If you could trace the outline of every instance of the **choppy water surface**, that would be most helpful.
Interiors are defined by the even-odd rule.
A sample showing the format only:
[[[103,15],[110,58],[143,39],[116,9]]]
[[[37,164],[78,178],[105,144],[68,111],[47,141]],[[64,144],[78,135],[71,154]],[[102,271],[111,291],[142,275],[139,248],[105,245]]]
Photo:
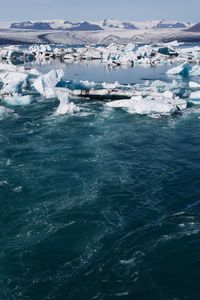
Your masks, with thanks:
[[[81,106],[84,113],[72,116],[52,117],[53,112],[58,105],[58,101],[43,102],[34,102],[29,106],[15,108],[17,115],[0,120],[0,300],[16,300],[124,299],[148,300],[161,299],[189,299],[194,300],[200,298],[200,168],[200,123],[198,112],[159,119],[131,115],[124,111],[108,109],[99,101],[76,103]],[[139,82],[143,77],[167,80],[164,72],[167,67],[152,69],[137,68],[108,71],[101,65],[61,65],[65,70],[65,79],[78,79],[100,81]],[[47,66],[39,66],[45,72],[56,65],[55,64]]]

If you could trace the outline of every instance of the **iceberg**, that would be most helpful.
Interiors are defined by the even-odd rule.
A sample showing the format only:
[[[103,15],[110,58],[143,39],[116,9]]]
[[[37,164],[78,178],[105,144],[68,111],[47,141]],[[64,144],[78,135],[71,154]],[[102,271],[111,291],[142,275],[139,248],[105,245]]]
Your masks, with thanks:
[[[193,76],[200,76],[200,66],[198,65],[194,65],[196,66],[193,66],[190,72],[190,75]]]
[[[24,87],[27,83],[28,74],[19,72],[13,72],[13,71],[9,73],[0,73],[0,79],[3,83],[3,87],[1,91],[0,92],[2,94],[19,93],[19,92],[22,88],[23,85]]]
[[[176,75],[189,76],[187,75],[194,76],[200,76],[200,66],[197,65],[193,66],[189,65],[191,64],[185,63],[183,64],[178,66],[167,71],[167,74],[172,75]]]
[[[53,70],[48,73],[40,76],[34,81],[33,85],[35,89],[38,93],[42,95],[46,98],[54,98],[55,96],[55,88],[56,86],[61,80],[64,75],[64,72],[61,70]]]
[[[120,84],[117,82],[113,83],[109,83],[103,82],[102,84],[102,88],[109,89],[116,89],[120,87]]]
[[[63,82],[65,87],[66,87],[71,90],[88,90],[93,88],[97,88],[98,86],[98,84],[94,82],[87,81],[83,81],[73,80],[71,81]]]
[[[18,47],[14,46],[6,46],[8,47],[1,48],[0,51],[0,57],[3,59],[23,59],[24,57],[24,52],[19,49]]]
[[[114,90],[106,89],[101,88],[103,89],[79,90],[74,90],[72,93],[73,96],[86,98],[93,99],[103,99],[101,100],[107,99],[111,99],[115,98],[119,99],[130,98],[134,95],[134,91],[133,90],[128,91],[119,89]],[[138,93],[137,91],[136,93]]]
[[[164,46],[171,47],[177,47],[183,44],[184,43],[180,43],[176,40],[169,42],[163,44]]]
[[[69,81],[65,82],[66,87],[70,89],[71,90],[89,90],[93,89],[97,90],[104,89],[115,89],[122,86],[117,82],[113,83],[102,82],[104,83],[99,83],[87,81],[81,81],[83,80],[77,81],[79,80],[72,80],[74,81]]]
[[[167,74],[172,75],[180,75],[185,76],[189,75],[190,72],[192,68],[190,64],[186,63],[185,63],[183,64],[182,64],[178,66],[167,71]]]
[[[2,99],[3,101],[4,102],[9,105],[14,106],[29,105],[31,103],[32,99],[30,95],[25,95],[14,94],[10,95],[4,95]]]
[[[29,47],[29,52],[35,56],[36,57],[40,59],[45,59],[54,58],[56,56],[50,45],[46,44],[48,45],[41,44],[43,45],[33,45]]]
[[[135,51],[136,45],[132,43],[128,43],[124,50],[125,53],[129,52],[133,52],[134,49]]]
[[[69,98],[70,92],[62,89],[57,89],[56,92],[55,91],[57,97],[60,102],[60,103],[54,115],[61,115],[70,114],[74,114],[74,113],[79,111],[79,107],[74,104],[73,102],[69,102]]]
[[[117,108],[123,108],[134,114],[147,115],[156,113],[157,114],[172,114],[176,109],[174,105],[170,103],[164,103],[160,101],[150,100],[145,99],[141,98],[133,98],[130,100],[123,100],[115,101],[108,103],[107,102],[107,106]]]
[[[113,43],[106,47],[87,46],[79,48],[56,48],[55,46],[45,45],[31,45],[28,50],[22,50],[18,47],[13,46],[11,47],[3,47],[0,51],[0,56],[4,59],[10,59],[14,58],[22,60],[30,58],[32,61],[34,57],[40,61],[52,59],[59,57],[66,61],[72,62],[76,60],[99,60],[111,67],[115,67],[125,65],[141,64],[145,66],[161,64],[161,63],[170,62],[186,64],[184,62],[195,63],[199,63],[200,55],[200,46],[179,48],[181,43],[174,41],[169,43],[161,43],[150,45],[138,46],[134,43],[122,44]]]
[[[189,102],[193,103],[194,104],[200,104],[200,91],[195,91],[197,92],[192,92],[190,95]]]
[[[200,89],[200,84],[195,82],[189,82],[189,88],[193,90]]]
[[[179,110],[183,110],[187,108],[187,103],[185,100],[181,99],[178,97],[173,98],[173,93],[169,91],[165,91],[167,92],[161,94],[159,93],[154,93],[149,95],[148,97],[144,98],[141,96],[132,97],[130,100],[119,100],[110,102],[106,104],[108,106],[114,108],[122,108],[127,110],[128,112],[136,114],[147,115],[154,114],[158,114],[162,115],[171,114]]]

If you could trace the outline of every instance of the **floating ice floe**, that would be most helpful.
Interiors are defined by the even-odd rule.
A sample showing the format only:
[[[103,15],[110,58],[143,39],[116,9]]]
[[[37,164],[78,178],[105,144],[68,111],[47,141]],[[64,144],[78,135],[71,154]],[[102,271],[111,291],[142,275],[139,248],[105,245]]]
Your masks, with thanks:
[[[120,108],[126,109],[128,112],[137,114],[146,115],[157,113],[162,114],[170,114],[174,113],[176,109],[175,108],[171,103],[165,103],[158,101],[152,100],[148,100],[141,98],[133,98],[130,100],[121,100],[108,103],[107,104],[109,107]]]
[[[27,81],[28,77],[28,73],[16,72],[15,72],[11,71],[13,72],[0,73],[0,81],[2,81],[3,85],[2,89],[0,91],[0,96],[3,102],[7,103],[7,104],[15,106],[18,105],[27,105],[31,103],[31,96],[29,95],[22,95],[24,89],[26,89],[28,83]]]
[[[33,85],[36,91],[46,98],[51,98],[55,97],[55,91],[54,89],[58,83],[59,83],[64,75],[64,72],[61,70],[53,70],[48,73],[40,76],[34,81]]]
[[[167,71],[167,74],[172,75],[181,75],[185,76],[189,75],[189,73],[191,70],[191,65],[187,63],[183,63],[185,64],[182,64]]]
[[[200,91],[200,84],[195,82],[189,82],[189,87],[192,91],[193,90],[199,89]]]
[[[189,102],[193,103],[194,104],[200,104],[200,90],[198,91],[192,92],[190,95]]]
[[[27,50],[23,49],[23,50],[16,46],[11,46],[13,45],[9,46],[8,46],[0,48],[0,59],[3,60],[7,60],[15,62],[17,61],[18,62],[31,61],[34,59],[34,55]]]
[[[13,72],[0,73],[0,80],[2,81],[3,85],[3,87],[1,91],[1,94],[14,93],[19,93],[20,91],[27,83],[28,74],[20,72],[15,72],[11,71]]]
[[[56,89],[55,93],[57,97],[60,102],[60,103],[54,115],[58,115],[73,114],[80,111],[79,107],[74,104],[74,103],[69,101],[69,98],[70,92],[64,89]]]
[[[185,83],[174,80],[170,83],[165,82],[157,80],[152,82],[146,81],[142,84],[137,84],[127,85],[119,84],[118,82],[114,83],[102,83],[86,82],[86,86],[83,81],[66,82],[66,86],[70,91],[71,96],[85,98],[102,100],[106,100],[106,99],[110,100],[129,99],[136,96],[149,97],[159,96],[162,92],[164,97],[166,91],[173,92],[174,96],[178,96],[182,98],[187,98],[189,94],[189,89],[187,84]]]
[[[33,56],[34,55],[37,58],[41,59],[45,59],[54,58],[55,56],[55,55],[50,45],[46,44],[41,44],[43,45],[33,45],[29,47],[29,50]]]
[[[108,82],[99,83],[84,81],[73,80],[73,81],[62,82],[62,86],[63,85],[71,91],[70,93],[75,97],[79,97],[100,99],[113,98],[131,98],[134,94],[135,89],[130,85],[122,85],[117,82],[113,83],[106,83]]]
[[[3,59],[19,59],[24,57],[24,52],[19,49],[18,47],[14,46],[6,46],[8,47],[4,47],[0,49],[0,57]]]
[[[194,76],[200,76],[200,66],[196,65],[192,66],[190,64],[186,63],[182,64],[178,66],[167,71],[167,74],[172,75],[176,75],[189,76],[187,75]]]
[[[194,76],[200,76],[200,66],[198,65],[194,65],[189,73],[189,75]]]
[[[133,97],[129,100],[123,100],[113,101],[106,104],[108,106],[114,108],[122,108],[126,110],[131,113],[144,115],[157,114],[164,115],[171,114],[177,111],[186,109],[187,105],[186,101],[177,97],[173,97],[173,93],[169,92],[164,92],[166,93],[155,93],[145,98],[141,97],[142,96]]]
[[[14,106],[18,106],[23,105],[21,106],[28,105],[31,103],[32,99],[31,95],[22,95],[15,93],[13,94],[4,95],[2,98],[2,101],[9,105]]]

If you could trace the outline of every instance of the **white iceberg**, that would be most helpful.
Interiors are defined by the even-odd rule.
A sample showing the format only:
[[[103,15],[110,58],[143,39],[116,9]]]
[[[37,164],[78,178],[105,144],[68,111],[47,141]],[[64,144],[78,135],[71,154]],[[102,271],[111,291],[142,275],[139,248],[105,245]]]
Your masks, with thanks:
[[[196,66],[193,66],[189,73],[191,76],[200,76],[200,66],[198,65],[194,65]]]
[[[128,53],[126,52],[132,52],[136,47],[136,45],[132,43],[128,43],[124,50],[124,52]]]
[[[194,76],[200,76],[200,66],[197,65],[193,66],[189,65],[191,64],[185,63],[183,64],[182,64],[178,66],[167,71],[167,74],[172,75],[176,75],[189,76],[187,75]]]
[[[106,104],[107,106],[115,108],[123,108],[127,110],[128,112],[137,114],[146,115],[154,114],[158,114],[162,115],[171,114],[177,111],[177,110],[181,110],[186,109],[187,105],[186,101],[177,97],[173,98],[173,93],[167,91],[167,92],[161,94],[157,93],[152,94],[145,98],[143,98],[140,96],[133,97],[129,100],[119,100],[110,102]]]
[[[2,99],[3,101],[4,102],[9,105],[14,106],[29,105],[31,103],[32,99],[33,98],[29,95],[25,95],[13,94],[11,95],[4,95]]]
[[[196,92],[192,92],[190,95],[189,102],[193,103],[194,104],[200,104],[200,91],[194,91]]]
[[[24,52],[19,49],[18,47],[14,46],[6,46],[8,47],[4,47],[0,49],[0,57],[4,59],[23,59],[24,57]]]
[[[55,92],[57,97],[60,102],[60,103],[54,115],[61,115],[70,114],[74,114],[74,113],[79,111],[79,107],[74,104],[73,102],[69,102],[69,98],[70,92],[66,90],[62,89],[56,89],[56,91]]]
[[[127,110],[129,112],[135,114],[147,115],[156,113],[157,114],[172,114],[176,109],[174,105],[170,103],[164,103],[160,101],[150,100],[145,99],[141,98],[133,98],[130,100],[120,100],[107,103],[107,106],[115,108],[123,108]]]
[[[200,89],[200,84],[195,82],[189,82],[189,88],[193,90]]]
[[[19,72],[12,72],[14,71],[5,73],[0,73],[0,81],[4,82],[3,83],[3,87],[1,91],[0,92],[1,94],[14,93],[18,93],[21,88],[27,84],[27,82],[28,74]]]
[[[61,80],[64,75],[64,74],[63,70],[53,70],[48,73],[40,76],[34,81],[33,85],[37,92],[44,96],[46,99],[55,97],[55,87]]]
[[[189,75],[190,72],[192,68],[190,64],[186,63],[182,64],[167,71],[167,74],[172,75],[182,75],[184,76]]]
[[[183,44],[184,43],[180,43],[176,40],[169,42],[163,44],[163,46],[172,47],[177,47]]]

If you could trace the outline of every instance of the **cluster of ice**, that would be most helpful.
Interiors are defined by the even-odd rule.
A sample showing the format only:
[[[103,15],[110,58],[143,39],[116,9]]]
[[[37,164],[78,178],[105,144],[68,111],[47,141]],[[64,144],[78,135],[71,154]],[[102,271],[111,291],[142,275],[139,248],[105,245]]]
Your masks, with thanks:
[[[75,98],[80,100],[83,98],[99,100],[107,100],[105,105],[114,108],[120,108],[134,114],[151,115],[170,115],[186,109],[188,102],[199,105],[200,103],[200,83],[192,81],[180,81],[180,75],[195,78],[200,75],[200,47],[185,47],[181,48],[178,42],[170,43],[140,46],[130,43],[127,45],[112,44],[107,47],[90,47],[61,49],[59,48],[52,48],[48,45],[32,46],[26,51],[35,57],[45,59],[51,57],[61,57],[67,60],[82,60],[99,59],[104,63],[111,66],[136,63],[146,65],[155,65],[159,63],[171,61],[175,62],[178,66],[167,71],[167,75],[179,75],[179,77],[171,82],[165,82],[157,80],[153,81],[147,81],[140,84],[120,84],[119,82],[111,83],[104,82],[100,83],[85,81],[64,81],[64,72],[61,70],[53,70],[44,75],[35,69],[9,64],[0,63],[0,81],[1,85],[0,94],[0,99],[2,103],[12,106],[21,105],[29,105],[36,97],[35,96],[41,95],[40,99],[56,99],[60,102],[55,112],[55,115],[73,114],[81,109],[73,102]],[[1,59],[12,57],[16,52],[15,56],[20,55],[24,56],[24,52],[17,48],[11,48],[6,49],[2,48],[0,54]],[[0,115],[12,112],[3,106],[0,106]]]
[[[74,104],[71,100],[81,98],[109,100],[106,105],[113,108],[121,108],[126,110],[131,113],[150,115],[155,114],[163,115],[170,114],[187,109],[187,102],[191,102],[196,104],[200,104],[200,84],[192,81],[188,83],[180,82],[174,80],[169,83],[157,80],[151,82],[147,81],[142,84],[133,84],[125,85],[118,82],[112,83],[102,82],[104,83],[98,83],[86,81],[63,81],[63,70],[53,70],[46,74],[42,74],[36,75],[35,71],[26,72],[26,70],[20,69],[14,72],[12,66],[10,69],[6,66],[6,71],[0,71],[0,80],[2,83],[2,88],[0,91],[1,100],[12,106],[17,105],[27,105],[31,103],[33,91],[37,95],[39,92],[43,99],[57,98],[60,103],[54,115],[72,114],[79,111],[79,107]],[[58,84],[62,81],[61,85]]]
[[[67,62],[72,62],[76,60],[99,60],[110,67],[114,67],[124,65],[132,65],[136,64],[147,65],[156,65],[167,62],[182,63],[199,63],[200,59],[200,46],[192,47],[183,47],[176,41],[168,43],[161,43],[149,45],[137,45],[132,43],[126,44],[119,44],[113,43],[106,47],[100,46],[88,46],[77,48],[64,48],[47,45],[31,45],[28,50],[23,50],[15,46],[0,48],[0,59],[37,59],[41,60],[52,59],[58,57]]]
[[[0,64],[0,82],[2,83],[2,87],[0,91],[0,97],[2,101],[10,105],[27,105],[31,103],[31,95],[27,94],[29,93],[28,89],[31,82],[36,76],[40,75],[40,71],[39,73],[36,69],[31,69],[27,70],[23,67],[19,67],[11,64]]]
[[[163,92],[159,91],[159,88],[162,86],[163,89],[169,88],[169,85],[158,81],[158,82],[150,84],[146,83],[146,87],[143,92],[141,92],[136,95],[132,96],[131,99],[120,100],[108,102],[106,105],[113,108],[121,108],[126,110],[131,113],[145,115],[159,114],[160,115],[168,115],[186,109],[187,105],[186,100],[179,98],[173,91],[167,90]],[[172,82],[171,89],[173,90],[175,86]],[[135,87],[139,92],[141,87]]]
[[[200,47],[186,48],[181,48],[181,46],[176,40],[175,42],[159,44],[139,46],[132,44],[125,46],[113,44],[109,46],[104,50],[103,57],[103,62],[108,64],[112,66],[128,64],[156,65],[167,62],[179,63],[182,62],[189,62],[198,63],[200,60]]]
[[[56,53],[60,55],[65,61],[84,60],[101,60],[105,64],[109,66],[114,67],[124,65],[132,65],[136,64],[149,65],[156,65],[167,62],[182,63],[186,62],[191,63],[199,63],[200,59],[200,47],[181,47],[181,44],[176,41],[173,42],[150,45],[145,45],[143,46],[130,43],[127,45],[116,44],[112,44],[106,47],[93,47],[89,46],[78,48],[56,49]]]
[[[1,47],[0,50],[0,59],[2,60],[23,61],[29,61],[34,59],[34,55],[28,50],[23,49],[23,50],[16,46],[7,46],[5,47]]]
[[[186,63],[185,63],[178,66],[167,71],[167,74],[172,75],[191,76],[200,76],[200,66],[198,65],[193,65]],[[200,104],[200,84],[196,82],[190,81],[188,86],[189,90],[189,101],[194,104]]]
[[[37,58],[42,59],[56,58],[54,57],[59,56],[63,53],[60,49],[53,49],[48,45],[33,45],[26,49],[21,47],[15,46],[11,46],[1,47],[0,50],[0,60],[18,61],[21,62],[27,61],[31,61]]]
[[[41,44],[43,45],[33,45],[29,47],[29,50],[32,55],[34,55],[35,58],[44,59],[55,58],[55,54],[50,45],[46,44],[48,45],[43,44],[45,45]]]
[[[67,88],[63,89],[56,86],[61,81],[64,74],[63,70],[52,70],[46,74],[42,74],[36,70],[32,69],[27,70],[23,67],[19,67],[12,65],[0,64],[0,80],[2,87],[0,91],[0,98],[1,102],[5,103],[10,106],[23,105],[27,105],[31,103],[33,94],[37,95],[38,93],[45,99],[56,98],[61,102],[54,115],[71,114],[78,111],[79,109],[74,103],[69,101],[69,93]],[[4,114],[7,112],[11,112],[11,110],[1,106],[0,115]]]
[[[62,90],[65,100],[61,101],[59,110],[65,107],[67,112],[69,109],[76,110],[75,106],[69,107],[68,99],[81,98],[105,100],[109,100],[106,105],[113,108],[122,108],[132,113],[148,115],[157,114],[161,115],[172,114],[186,109],[188,101],[194,104],[200,104],[200,84],[196,82],[186,82],[174,80],[171,82],[166,82],[158,80],[152,81],[146,81],[142,84],[125,85],[117,82],[113,83],[98,83],[86,81],[79,81],[69,81],[65,82],[65,88],[57,88],[57,90]]]

